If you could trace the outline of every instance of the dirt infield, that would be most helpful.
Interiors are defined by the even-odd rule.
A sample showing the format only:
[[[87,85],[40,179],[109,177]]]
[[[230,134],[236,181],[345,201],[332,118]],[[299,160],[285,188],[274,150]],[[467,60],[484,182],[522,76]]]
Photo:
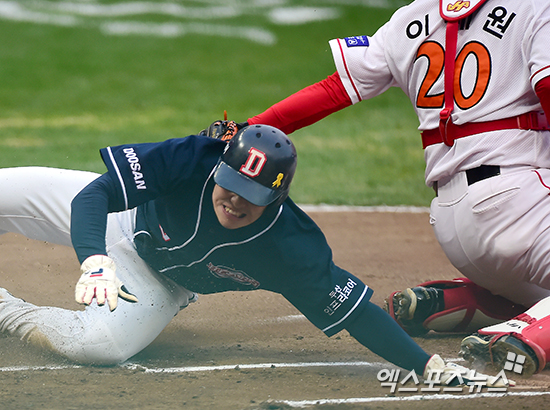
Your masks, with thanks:
[[[360,345],[345,332],[329,339],[307,321],[282,297],[262,291],[244,293],[229,293],[199,297],[199,301],[181,312],[152,344],[124,365],[116,367],[79,367],[25,345],[14,338],[0,337],[0,409],[87,409],[91,408],[162,409],[287,409],[294,408],[343,409],[418,409],[461,408],[540,409],[550,398],[544,394],[550,389],[550,368],[528,380],[518,379],[518,385],[501,398],[498,394],[471,395],[466,388],[463,393],[442,394],[415,392],[393,394],[377,380],[378,371],[392,367]],[[309,212],[324,231],[333,249],[335,262],[354,273],[375,290],[373,301],[380,305],[390,292],[428,280],[453,278],[458,276],[441,251],[429,226],[427,213]],[[78,264],[71,249],[7,234],[0,238],[0,286],[32,303],[78,309],[73,300],[74,284],[78,276]],[[455,359],[462,335],[432,335],[416,339],[425,350]]]

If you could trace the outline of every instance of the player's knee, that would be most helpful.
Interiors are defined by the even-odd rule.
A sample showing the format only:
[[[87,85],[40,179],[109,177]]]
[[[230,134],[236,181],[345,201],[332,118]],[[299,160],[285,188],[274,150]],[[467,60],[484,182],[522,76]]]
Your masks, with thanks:
[[[66,352],[65,356],[72,361],[82,364],[104,366],[113,366],[121,363],[128,359],[132,355],[113,347],[112,343],[107,343],[103,344],[96,344],[82,345],[78,351],[70,352]]]
[[[96,321],[93,325],[86,328],[79,334],[73,337],[71,341],[60,348],[58,352],[72,361],[82,364],[109,366],[120,364],[125,361],[145,347],[140,344],[139,338],[129,334],[122,334],[122,332],[112,332],[110,328],[104,322]]]

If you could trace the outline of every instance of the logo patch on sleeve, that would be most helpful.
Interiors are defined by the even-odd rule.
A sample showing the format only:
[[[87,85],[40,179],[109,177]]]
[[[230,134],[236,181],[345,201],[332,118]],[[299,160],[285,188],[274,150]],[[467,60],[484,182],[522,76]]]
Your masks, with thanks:
[[[223,279],[229,279],[242,284],[252,286],[253,288],[257,288],[260,286],[260,282],[252,278],[243,272],[223,266],[216,266],[211,263],[208,263],[207,266],[208,269],[215,277]]]
[[[344,39],[346,43],[347,47],[359,47],[357,46],[365,47],[369,46],[369,41],[367,36],[363,35],[364,36],[359,36],[347,37]]]

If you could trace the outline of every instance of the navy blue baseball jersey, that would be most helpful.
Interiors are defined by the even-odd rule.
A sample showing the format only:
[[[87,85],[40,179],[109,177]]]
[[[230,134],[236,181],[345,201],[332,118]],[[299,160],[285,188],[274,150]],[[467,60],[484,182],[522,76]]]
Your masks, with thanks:
[[[237,229],[226,229],[218,221],[212,204],[213,172],[226,146],[225,142],[202,136],[191,136],[157,143],[143,143],[104,148],[100,152],[109,171],[84,189],[100,191],[109,198],[108,212],[137,208],[134,242],[139,255],[153,268],[191,291],[204,294],[228,291],[269,290],[283,295],[314,324],[330,336],[340,331],[359,314],[372,295],[372,291],[356,277],[333,263],[331,250],[324,235],[316,224],[289,198],[279,207],[268,206],[261,217],[250,225]],[[105,253],[104,238],[81,228],[73,239],[78,256],[82,260],[94,253]]]

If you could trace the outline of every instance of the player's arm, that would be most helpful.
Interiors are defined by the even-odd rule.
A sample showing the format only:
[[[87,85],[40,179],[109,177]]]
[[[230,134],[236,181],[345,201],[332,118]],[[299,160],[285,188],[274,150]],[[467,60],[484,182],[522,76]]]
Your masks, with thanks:
[[[535,87],[535,91],[540,101],[542,107],[545,113],[547,119],[550,120],[550,77],[545,77],[538,82]]]
[[[309,86],[279,102],[260,114],[248,119],[248,124],[264,124],[273,126],[288,134],[296,130],[312,124],[333,113],[351,105],[352,103],[337,72],[319,82]]]
[[[446,362],[437,354],[430,356],[383,310],[369,301],[364,301],[365,306],[352,322],[346,325],[345,329],[364,346],[385,359],[407,370],[414,370],[416,374],[422,375],[426,379],[432,378],[436,374],[439,381],[443,384],[457,385],[456,373],[464,375],[463,380],[464,384],[469,385],[475,380],[470,374],[469,369],[453,363]],[[482,378],[487,381],[487,387],[504,387],[515,384],[511,381],[506,382],[495,377],[476,372],[476,378]]]
[[[99,305],[108,304],[111,311],[117,308],[118,296],[130,302],[137,302],[137,298],[128,292],[121,281],[116,276],[116,267],[114,261],[107,256],[105,240],[108,213],[123,210],[124,205],[119,198],[115,185],[108,174],[104,174],[85,187],[73,200],[71,206],[71,239],[78,258],[81,263],[81,276],[75,288],[75,299],[78,303],[89,305],[95,297]]]
[[[361,312],[351,323],[347,324],[345,328],[356,340],[376,354],[392,363],[409,370],[414,370],[419,374],[423,374],[427,363],[431,356],[423,350],[387,313],[370,301],[362,302],[365,305]]]
[[[107,216],[109,212],[109,197],[116,197],[114,185],[108,173],[104,174],[92,182],[81,191],[73,200],[71,206],[71,240],[79,261],[81,263],[90,256],[98,254],[107,255],[105,242],[105,238],[107,223]]]

